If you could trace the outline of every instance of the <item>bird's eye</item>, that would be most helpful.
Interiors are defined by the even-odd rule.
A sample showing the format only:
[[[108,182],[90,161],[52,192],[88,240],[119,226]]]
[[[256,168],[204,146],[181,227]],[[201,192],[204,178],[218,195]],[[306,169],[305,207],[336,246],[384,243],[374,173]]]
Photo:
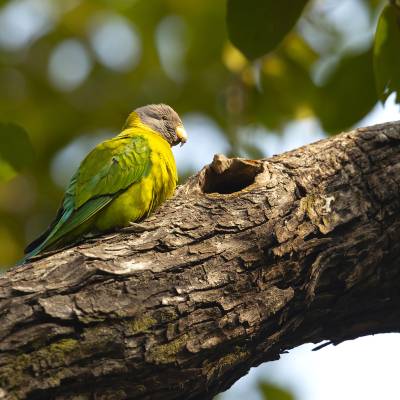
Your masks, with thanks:
[[[164,120],[164,121],[168,119],[166,115],[162,115],[162,120]]]

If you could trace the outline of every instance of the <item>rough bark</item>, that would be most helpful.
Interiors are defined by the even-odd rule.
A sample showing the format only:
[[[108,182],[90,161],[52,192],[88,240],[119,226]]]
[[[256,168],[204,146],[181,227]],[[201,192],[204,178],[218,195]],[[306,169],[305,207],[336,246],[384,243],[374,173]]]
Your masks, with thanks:
[[[253,366],[276,358],[286,350],[304,343],[327,341],[336,344],[348,339],[379,332],[400,331],[400,126],[398,122],[353,131],[265,160],[256,161],[215,157],[214,162],[188,181],[156,214],[131,230],[92,240],[9,271],[0,279],[0,399],[210,399],[217,393],[226,389]]]

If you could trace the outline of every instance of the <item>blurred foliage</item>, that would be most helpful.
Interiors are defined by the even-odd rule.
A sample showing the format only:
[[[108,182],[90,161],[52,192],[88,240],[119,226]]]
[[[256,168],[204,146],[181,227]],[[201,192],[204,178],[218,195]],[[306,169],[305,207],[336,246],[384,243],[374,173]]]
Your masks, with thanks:
[[[327,78],[323,85],[320,87],[319,94],[314,105],[322,125],[327,132],[337,132],[345,129],[352,125],[363,117],[369,112],[376,102],[376,95],[372,62],[372,50],[369,48],[359,54],[352,54],[345,56],[338,62],[337,66]]]
[[[227,9],[227,25],[230,39],[234,45],[238,47],[245,55],[252,59],[257,58],[266,54],[274,49],[294,26],[301,14],[308,0],[249,0],[245,1],[239,0],[228,0]]]
[[[260,392],[265,400],[295,400],[295,398],[285,387],[285,389],[266,381],[263,381],[259,383],[259,388]]]
[[[33,160],[33,149],[29,137],[24,129],[16,124],[8,123],[0,123],[0,182],[9,180],[24,168],[30,166]]]
[[[400,2],[398,6],[393,3],[385,7],[379,19],[375,37],[374,48],[374,60],[375,72],[377,79],[377,86],[378,94],[383,102],[392,92],[396,92],[396,102],[400,104]]]
[[[0,2],[0,135],[0,265],[9,265],[20,257],[24,244],[45,228],[55,214],[67,179],[84,154],[99,141],[118,132],[129,112],[136,107],[149,103],[164,102],[171,105],[183,116],[195,113],[205,116],[223,132],[232,154],[246,154],[252,157],[265,156],[263,143],[251,142],[240,136],[254,127],[263,128],[265,132],[281,133],[291,121],[307,118],[317,119],[328,134],[353,126],[371,110],[377,101],[371,58],[373,35],[379,15],[387,0],[349,0],[339,3],[334,0],[252,0],[248,1],[182,0],[9,0]],[[374,47],[375,69],[380,94],[398,90],[400,45],[395,13],[391,4],[381,16]],[[34,148],[35,157],[22,129],[7,123],[12,121],[24,127]],[[192,173],[181,166],[181,177]],[[211,148],[217,140],[207,139]],[[212,131],[208,139],[220,133]]]

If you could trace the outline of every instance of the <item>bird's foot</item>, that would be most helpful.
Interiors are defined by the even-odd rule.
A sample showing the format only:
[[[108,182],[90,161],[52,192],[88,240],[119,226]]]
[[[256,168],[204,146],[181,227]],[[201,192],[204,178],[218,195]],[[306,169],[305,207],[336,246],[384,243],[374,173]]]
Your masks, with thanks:
[[[139,233],[147,231],[148,229],[142,225],[134,222],[129,222],[129,225],[121,229],[122,231],[129,232],[134,232]]]
[[[99,233],[89,232],[87,233],[85,233],[82,237],[83,240],[88,240],[100,235]]]

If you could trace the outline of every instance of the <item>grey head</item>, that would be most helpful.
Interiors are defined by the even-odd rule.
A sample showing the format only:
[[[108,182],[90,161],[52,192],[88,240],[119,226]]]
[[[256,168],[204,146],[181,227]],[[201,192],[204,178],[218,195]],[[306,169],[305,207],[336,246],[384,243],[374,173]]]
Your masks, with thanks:
[[[161,135],[172,147],[180,143],[183,145],[187,140],[187,135],[180,118],[176,112],[169,106],[165,104],[151,104],[135,109],[134,111],[139,117],[141,122],[145,124]]]

